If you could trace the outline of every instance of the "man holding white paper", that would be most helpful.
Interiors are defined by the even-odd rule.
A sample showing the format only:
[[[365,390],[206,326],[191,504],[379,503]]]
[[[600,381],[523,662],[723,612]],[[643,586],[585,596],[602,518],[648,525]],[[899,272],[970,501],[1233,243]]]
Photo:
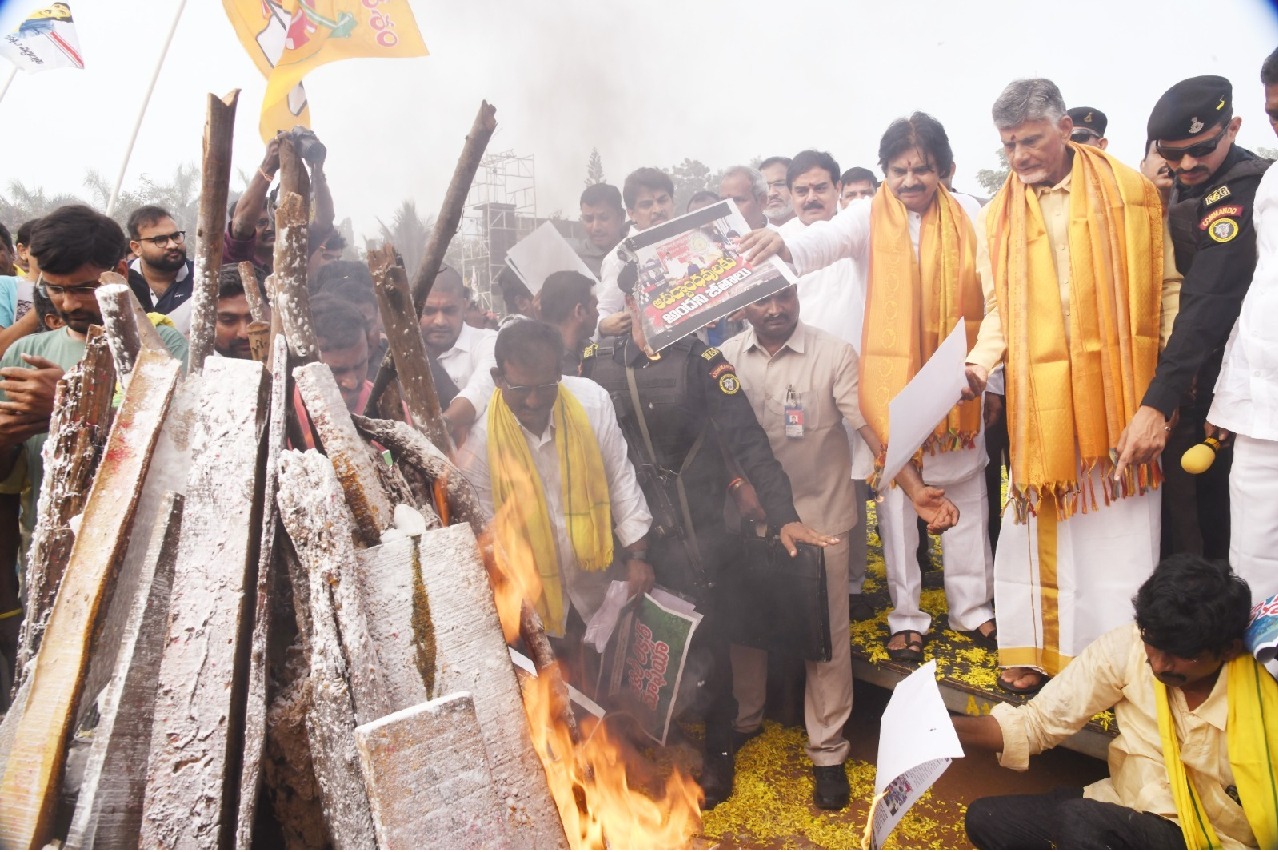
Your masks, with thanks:
[[[986,309],[976,268],[977,242],[969,211],[939,180],[953,168],[953,153],[943,126],[929,115],[917,113],[892,123],[881,139],[879,157],[886,179],[871,202],[856,201],[832,219],[780,236],[764,231],[752,232],[741,246],[755,251],[754,260],[775,252],[792,261],[801,275],[850,257],[868,270],[860,358],[860,409],[881,443],[890,444],[896,430],[889,428],[889,404],[922,367],[960,320],[971,347]],[[943,537],[944,578],[951,628],[966,632],[974,642],[993,650],[997,641],[993,613],[993,557],[989,539],[982,401],[978,399],[955,405],[924,439],[919,465],[927,482],[943,486],[960,511],[960,522]],[[932,618],[920,608],[921,574],[915,555],[919,540],[918,529],[902,490],[870,478],[882,498],[878,512],[893,611],[889,616],[888,655],[895,661],[920,662]],[[875,468],[881,472],[884,458],[879,454]]]

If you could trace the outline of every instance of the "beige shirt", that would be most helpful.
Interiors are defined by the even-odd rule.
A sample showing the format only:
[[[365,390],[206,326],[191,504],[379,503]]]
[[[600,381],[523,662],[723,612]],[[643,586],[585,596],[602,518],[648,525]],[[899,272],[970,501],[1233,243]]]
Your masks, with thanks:
[[[752,326],[721,345],[722,353],[735,367],[743,389],[768,437],[773,451],[791,480],[795,507],[804,523],[823,532],[838,534],[855,527],[857,519],[848,435],[843,420],[854,430],[866,425],[859,408],[858,389],[859,363],[854,349],[847,343],[827,333],[799,322],[790,339],[771,357],[758,343]],[[785,409],[788,389],[802,410],[802,437],[786,437]]]
[[[1085,788],[1086,797],[1164,816],[1178,822],[1158,729],[1155,684],[1136,625],[1130,624],[1108,631],[1092,643],[1025,706],[999,705],[991,713],[1002,729],[1005,750],[998,757],[1003,766],[1024,771],[1030,756],[1052,747],[1083,727],[1093,715],[1113,705],[1120,733],[1109,747],[1110,776]],[[1180,744],[1181,758],[1224,848],[1256,848],[1256,841],[1243,810],[1225,790],[1235,783],[1228,757],[1225,728],[1228,715],[1226,680],[1223,671],[1206,700],[1191,712],[1181,689],[1169,689],[1171,711]]]
[[[1064,179],[1052,187],[1036,186],[1032,188],[1040,206],[1048,240],[1052,252],[1067,336],[1069,332],[1070,300],[1070,264],[1068,231],[1069,219],[1071,174],[1067,174]],[[986,313],[979,332],[977,342],[966,360],[990,370],[1002,361],[1006,351],[1006,340],[997,306],[997,300],[991,267],[985,215],[974,217],[978,246],[978,267],[986,303]],[[1182,277],[1175,265],[1172,241],[1164,223],[1164,270],[1160,317],[1160,347],[1166,345],[1179,304],[1179,296]]]

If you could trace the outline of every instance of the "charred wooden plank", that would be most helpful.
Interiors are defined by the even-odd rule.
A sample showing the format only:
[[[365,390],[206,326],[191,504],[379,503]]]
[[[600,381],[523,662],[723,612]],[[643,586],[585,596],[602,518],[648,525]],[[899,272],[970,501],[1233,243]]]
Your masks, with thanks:
[[[262,509],[258,487],[264,415],[265,372],[256,362],[211,358],[203,372],[203,400],[191,437],[192,454],[167,637],[159,674],[140,843],[148,848],[212,848],[233,844],[248,663],[247,654]]]
[[[236,88],[222,98],[208,94],[207,116],[203,141],[203,156],[196,240],[198,245],[190,327],[190,368],[193,373],[201,371],[207,358],[213,351],[219,271],[222,263],[235,115],[239,92]]]
[[[147,352],[141,356],[135,369],[135,379],[126,395],[91,489],[41,645],[41,653],[32,664],[30,693],[14,735],[14,741],[0,786],[0,845],[23,848],[40,846],[48,841],[66,752],[68,730],[74,715],[88,661],[89,642],[98,611],[125,548],[138,495],[178,376],[180,364],[166,354]]]
[[[276,211],[276,236],[274,256],[274,275],[272,317],[278,317],[296,363],[305,364],[318,360],[319,352],[313,329],[307,280],[309,212],[302,197],[295,193],[281,192],[281,201]]]
[[[391,503],[377,476],[375,466],[377,462],[355,429],[331,370],[322,363],[297,367],[293,373],[313,427],[318,434],[325,453],[331,461],[356,521],[356,538],[365,546],[377,544],[381,532],[392,525],[393,519]]]
[[[355,738],[372,809],[374,828],[380,849],[412,849],[421,847],[426,837],[435,848],[460,849],[511,849],[512,843],[504,821],[498,818],[505,806],[496,793],[472,696],[466,693],[455,693],[396,713],[355,729]]]
[[[102,646],[118,644],[112,678],[96,701],[99,715],[65,848],[138,848],[146,767],[152,730],[155,688],[164,640],[178,543],[183,498],[170,492],[164,496],[159,522],[153,530],[133,596],[117,591],[117,600],[128,597],[128,617],[119,633],[104,631]]]

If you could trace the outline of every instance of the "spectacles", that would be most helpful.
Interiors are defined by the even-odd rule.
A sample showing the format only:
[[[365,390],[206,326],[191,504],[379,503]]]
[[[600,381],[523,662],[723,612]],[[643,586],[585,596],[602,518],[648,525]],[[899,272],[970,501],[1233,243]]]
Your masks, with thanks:
[[[783,189],[787,187],[787,181],[783,178],[778,180],[770,181],[766,185],[771,189]]]
[[[1213,153],[1228,130],[1227,123],[1214,138],[1183,148],[1167,148],[1160,142],[1156,144],[1156,149],[1159,155],[1169,162],[1180,162],[1186,155],[1196,159],[1200,159]]]
[[[506,385],[503,389],[503,395],[509,399],[523,403],[536,392],[539,396],[543,393],[557,393],[560,381],[536,385]]]
[[[100,282],[96,281],[72,285],[56,285],[46,282],[42,273],[37,276],[36,287],[43,287],[45,292],[51,296],[59,296],[70,295],[75,296],[92,294],[100,287]]]
[[[1084,144],[1093,139],[1100,139],[1100,135],[1091,130],[1084,129],[1072,131],[1070,139],[1074,142]]]
[[[143,237],[139,238],[139,242],[148,242],[157,247],[162,247],[171,242],[181,245],[185,243],[186,230],[180,230],[169,234],[150,237]]]

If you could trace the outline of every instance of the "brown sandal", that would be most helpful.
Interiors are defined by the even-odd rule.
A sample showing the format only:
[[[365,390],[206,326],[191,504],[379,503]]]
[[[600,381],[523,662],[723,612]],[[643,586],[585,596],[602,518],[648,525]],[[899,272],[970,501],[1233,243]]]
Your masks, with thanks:
[[[892,634],[885,645],[889,659],[895,662],[922,662],[924,658],[923,650],[925,641],[923,634],[915,630],[902,630]],[[903,636],[905,640],[905,647],[894,649],[890,647],[892,640],[899,636]],[[912,640],[912,636],[918,638]]]

